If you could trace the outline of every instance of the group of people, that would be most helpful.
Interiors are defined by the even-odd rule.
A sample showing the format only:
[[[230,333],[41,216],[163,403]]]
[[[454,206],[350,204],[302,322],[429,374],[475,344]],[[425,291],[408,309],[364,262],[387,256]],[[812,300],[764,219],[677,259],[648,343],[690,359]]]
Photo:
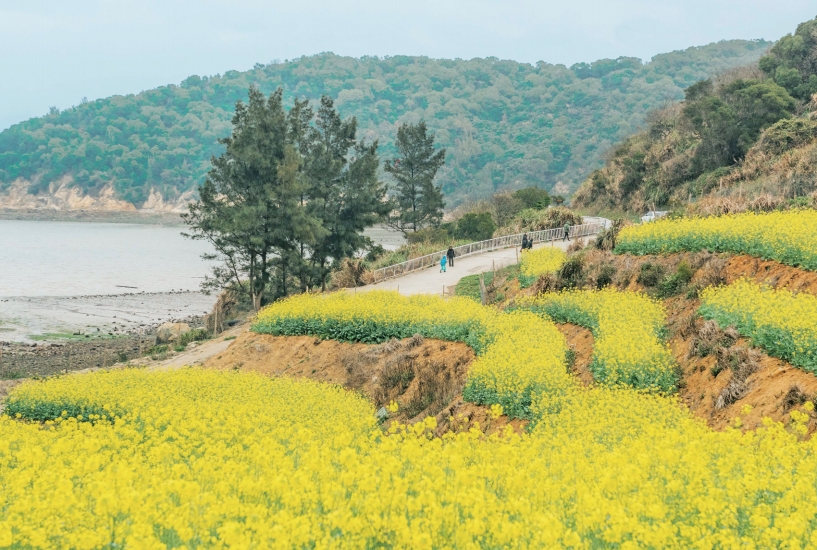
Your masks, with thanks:
[[[454,266],[455,253],[453,247],[450,246],[445,254],[442,255],[440,261],[440,273],[446,272],[447,266]],[[527,233],[523,233],[521,250],[532,249],[533,245],[533,238],[529,239]],[[566,223],[564,227],[564,233],[563,240],[569,240],[570,223]]]
[[[531,237],[529,240],[527,233],[524,233],[522,239],[521,251],[528,249],[532,249],[533,245],[533,240]],[[569,233],[571,227],[569,223],[566,223],[563,229],[564,229],[563,241],[569,240]]]
[[[441,256],[440,263],[440,272],[446,272],[447,265],[454,266],[454,262],[455,254],[453,247],[450,246],[445,254]]]

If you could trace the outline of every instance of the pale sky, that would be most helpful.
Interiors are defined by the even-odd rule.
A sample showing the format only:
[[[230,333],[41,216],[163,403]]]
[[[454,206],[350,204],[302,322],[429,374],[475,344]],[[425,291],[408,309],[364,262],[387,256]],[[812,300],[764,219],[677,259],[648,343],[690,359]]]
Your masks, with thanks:
[[[180,81],[192,74],[207,75],[251,68],[255,62],[265,63],[328,51],[341,55],[423,55],[436,58],[495,57],[533,63],[540,61],[566,64],[627,55],[649,60],[653,55],[727,39],[776,39],[795,30],[797,24],[817,16],[815,0],[410,0],[395,3],[384,0],[288,0],[284,1],[222,0],[0,0],[0,130],[29,117],[44,115],[52,105],[62,109],[79,103],[82,96],[90,99],[130,93]]]

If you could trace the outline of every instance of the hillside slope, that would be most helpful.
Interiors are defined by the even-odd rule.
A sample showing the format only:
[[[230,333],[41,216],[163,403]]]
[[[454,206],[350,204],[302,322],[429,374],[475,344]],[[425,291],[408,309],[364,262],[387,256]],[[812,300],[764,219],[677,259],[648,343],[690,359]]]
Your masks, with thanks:
[[[746,209],[768,209],[800,201],[817,190],[817,53],[817,23],[816,19],[799,25],[796,32],[781,39],[759,63],[732,70],[687,88],[684,100],[649,115],[647,128],[623,141],[611,153],[604,167],[594,172],[583,182],[573,201],[575,206],[592,209],[638,212],[658,207],[681,208],[691,202],[690,211],[707,214]]]
[[[440,145],[448,148],[447,163],[439,176],[451,207],[468,197],[487,195],[502,187],[541,186],[562,194],[572,191],[589,172],[603,164],[602,155],[612,144],[640,128],[648,111],[683,96],[683,89],[702,78],[757,60],[770,46],[770,42],[734,40],[661,55],[646,64],[635,58],[608,59],[569,67],[541,62],[533,65],[495,59],[441,60],[409,56],[349,58],[329,53],[207,77],[192,76],[181,83],[130,95],[101,99],[15,125],[0,133],[0,194],[17,193],[16,205],[60,206],[46,201],[35,202],[30,198],[78,188],[75,194],[95,196],[104,191],[113,199],[158,209],[173,205],[203,181],[211,156],[221,151],[216,139],[228,135],[235,101],[246,98],[248,86],[256,85],[267,94],[281,85],[289,102],[295,97],[318,99],[322,93],[335,97],[342,116],[357,116],[362,137],[380,140],[382,155],[390,156],[397,123],[424,118],[436,133]]]

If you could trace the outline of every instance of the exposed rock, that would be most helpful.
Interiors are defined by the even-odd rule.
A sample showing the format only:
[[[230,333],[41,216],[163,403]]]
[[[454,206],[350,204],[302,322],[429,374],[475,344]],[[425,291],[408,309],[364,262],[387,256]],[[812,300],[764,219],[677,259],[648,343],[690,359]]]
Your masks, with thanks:
[[[12,210],[46,210],[69,211],[81,210],[90,211],[136,211],[135,206],[129,202],[115,198],[112,185],[108,185],[102,188],[96,196],[85,194],[80,188],[72,186],[74,180],[70,176],[66,176],[50,185],[47,193],[29,194],[28,191],[33,182],[18,178],[10,187],[6,193],[0,194],[0,208]]]
[[[182,194],[175,201],[171,200],[167,200],[155,189],[151,189],[148,198],[140,208],[140,212],[161,213],[179,213],[187,211],[187,205],[195,199],[194,195],[194,191],[190,190]]]
[[[175,199],[165,197],[155,189],[151,189],[148,199],[138,209],[134,204],[116,197],[113,182],[107,183],[98,193],[90,194],[85,192],[79,187],[74,186],[74,180],[69,174],[49,184],[48,190],[33,194],[28,193],[31,186],[37,183],[37,178],[31,181],[20,178],[13,182],[6,192],[0,194],[0,209],[16,211],[24,210],[68,212],[80,211],[91,212],[138,212],[142,214],[177,214],[186,211],[189,203],[195,200],[195,190],[190,190],[183,193]]]
[[[168,323],[161,324],[157,330],[156,337],[157,344],[165,344],[177,341],[181,338],[181,336],[190,331],[191,327],[186,323]]]

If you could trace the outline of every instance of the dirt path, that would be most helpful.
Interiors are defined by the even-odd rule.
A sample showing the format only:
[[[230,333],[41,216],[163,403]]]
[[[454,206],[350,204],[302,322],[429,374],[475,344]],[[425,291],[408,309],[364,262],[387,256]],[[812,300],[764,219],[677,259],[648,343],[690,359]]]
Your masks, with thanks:
[[[246,322],[222,333],[216,337],[190,346],[185,351],[164,359],[154,360],[145,357],[143,361],[134,361],[133,363],[144,365],[151,369],[174,369],[186,366],[201,365],[213,357],[223,353],[240,337],[249,331],[250,322]]]

